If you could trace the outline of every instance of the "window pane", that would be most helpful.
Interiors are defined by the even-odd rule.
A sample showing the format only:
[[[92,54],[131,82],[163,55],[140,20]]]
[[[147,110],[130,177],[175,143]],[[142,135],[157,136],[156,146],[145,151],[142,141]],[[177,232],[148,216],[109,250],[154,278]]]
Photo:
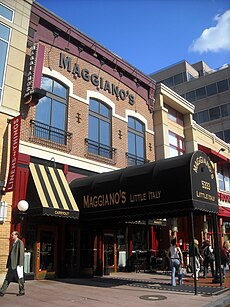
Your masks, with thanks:
[[[212,120],[220,118],[220,108],[218,107],[216,107],[209,110],[210,117],[210,120]]]
[[[0,5],[0,16],[1,16],[9,20],[10,21],[12,21],[13,15],[13,11],[10,9],[6,7],[1,4]]]
[[[221,106],[221,113],[222,117],[230,116],[230,103],[226,104]]]
[[[67,91],[65,87],[59,83],[55,81],[54,80],[54,85],[53,92],[55,95],[62,96],[60,97],[66,98],[67,95]]]
[[[173,77],[169,77],[171,78],[168,78],[164,80],[164,84],[169,87],[172,87],[174,85],[173,82]]]
[[[219,189],[224,190],[224,177],[222,173],[220,172],[218,172],[218,177]]]
[[[139,158],[140,157],[144,158],[144,139],[142,137],[138,136],[136,136],[136,154]]]
[[[66,126],[65,128],[66,109],[66,105],[57,101],[53,100],[52,103],[52,111],[51,126],[57,128],[62,129],[60,130],[65,130]]]
[[[7,27],[0,23],[0,38],[6,41],[9,41],[10,30],[11,29]]]
[[[95,112],[98,113],[99,113],[99,104],[97,100],[91,99],[90,100],[90,110]]]
[[[50,125],[50,117],[51,103],[51,99],[47,97],[43,97],[45,98],[40,99],[38,104],[36,108],[36,121],[38,121],[47,125]]]
[[[174,134],[170,132],[169,133],[169,144],[176,146],[178,146],[177,141],[177,136]]]
[[[194,115],[193,113],[193,118],[198,124],[198,114],[196,113]]]
[[[128,135],[128,153],[135,155],[135,135],[133,133],[129,132]]]
[[[3,83],[3,79],[5,70],[6,58],[7,54],[7,50],[8,44],[6,42],[2,41],[0,41],[0,87],[2,87]]]
[[[89,139],[97,142],[99,141],[98,138],[99,121],[96,117],[89,115],[89,126],[88,137]]]
[[[228,90],[228,83],[226,78],[225,80],[224,80],[217,82],[218,92],[222,92]]]
[[[128,117],[128,126],[129,128],[133,128],[134,130],[135,126],[135,123],[134,118],[130,117]]]
[[[136,130],[140,132],[143,132],[144,130],[144,125],[137,120],[136,121]]]
[[[224,180],[225,190],[229,192],[230,190],[230,180],[229,176],[224,176]]]
[[[109,112],[109,108],[104,105],[101,103],[100,106],[100,114],[104,116],[109,118],[110,117]]]
[[[186,99],[191,102],[196,100],[195,91],[191,91],[191,92],[186,93]]]
[[[170,157],[173,157],[178,156],[178,150],[176,148],[172,147],[169,148],[169,153]]]
[[[110,127],[109,123],[106,122],[101,120],[100,123],[100,138],[99,142],[102,144],[104,144],[108,146],[110,146],[111,142],[110,141]]]
[[[223,139],[223,131],[218,131],[220,132],[215,132],[216,136],[222,139]]]
[[[225,142],[230,143],[230,129],[226,129],[228,130],[224,130],[224,138]]]
[[[50,92],[52,92],[52,79],[48,78],[43,76],[41,82],[41,88],[46,90]]]
[[[203,111],[199,112],[198,113],[198,117],[199,123],[201,123],[209,121],[209,119],[208,110]]]
[[[203,87],[196,90],[196,97],[197,101],[199,99],[201,99],[206,97],[206,94],[205,87]]]
[[[217,94],[217,88],[216,83],[214,83],[206,86],[207,96],[211,96],[212,95]]]
[[[183,83],[183,74],[181,73],[174,76],[174,83],[175,85]]]

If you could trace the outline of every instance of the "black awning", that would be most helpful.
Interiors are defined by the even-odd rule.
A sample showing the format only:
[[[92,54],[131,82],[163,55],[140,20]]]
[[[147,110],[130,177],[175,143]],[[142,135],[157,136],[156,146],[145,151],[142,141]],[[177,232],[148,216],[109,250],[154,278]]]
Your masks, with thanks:
[[[192,211],[200,211],[212,213],[218,213],[218,198],[215,173],[212,163],[206,154],[201,151],[196,152],[173,158],[165,159],[138,166],[130,167],[116,171],[101,174],[73,181],[70,186],[74,197],[79,207],[80,217],[90,219],[110,219],[115,217],[120,218],[132,219],[164,217],[186,215]]]

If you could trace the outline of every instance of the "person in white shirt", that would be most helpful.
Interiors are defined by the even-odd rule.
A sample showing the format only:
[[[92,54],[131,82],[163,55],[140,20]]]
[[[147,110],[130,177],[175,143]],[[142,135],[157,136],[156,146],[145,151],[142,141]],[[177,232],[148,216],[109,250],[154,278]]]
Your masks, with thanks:
[[[178,275],[178,284],[181,285],[182,283],[182,275],[178,273],[180,269],[183,264],[183,258],[182,253],[179,246],[177,246],[176,242],[176,238],[173,238],[171,241],[169,252],[171,263],[172,272],[171,277],[171,282],[172,286],[176,286],[176,271]]]

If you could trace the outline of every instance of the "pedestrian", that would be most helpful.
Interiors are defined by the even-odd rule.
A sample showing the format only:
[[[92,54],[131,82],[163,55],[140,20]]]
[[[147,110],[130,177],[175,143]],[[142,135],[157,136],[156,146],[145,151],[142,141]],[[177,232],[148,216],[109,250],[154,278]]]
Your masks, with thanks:
[[[210,265],[212,276],[213,278],[214,276],[214,261],[215,257],[212,249],[210,245],[210,241],[209,240],[205,240],[203,245],[202,250],[204,260],[203,263],[204,267],[203,276],[205,278],[207,278],[207,276],[209,265]]]
[[[4,296],[5,293],[11,281],[12,282],[17,282],[19,285],[19,293],[16,295],[20,296],[25,295],[24,282],[23,270],[24,260],[24,246],[23,242],[19,239],[19,234],[17,231],[13,231],[11,235],[11,237],[13,241],[13,243],[10,250],[7,262],[7,266],[8,270],[4,281],[2,286],[0,290],[0,296]]]
[[[223,246],[221,249],[221,264],[223,268],[223,277],[225,280],[226,275],[227,265],[228,264],[230,263],[230,245],[228,241],[224,241]]]
[[[178,275],[178,282],[181,286],[182,282],[182,274],[178,274],[180,269],[183,265],[183,258],[182,253],[179,246],[178,248],[176,242],[176,237],[171,240],[171,246],[170,244],[169,252],[171,263],[172,272],[171,275],[171,282],[172,286],[176,286],[176,271]]]
[[[200,268],[200,260],[203,261],[203,257],[201,255],[199,251],[199,246],[198,248],[199,242],[197,239],[194,239],[194,252],[195,254],[194,253],[195,259],[195,268],[194,270],[193,261],[193,252],[191,249],[190,252],[190,260],[192,265],[193,271],[192,277],[195,278],[196,276],[196,280],[198,280]],[[195,272],[195,276],[194,274]]]

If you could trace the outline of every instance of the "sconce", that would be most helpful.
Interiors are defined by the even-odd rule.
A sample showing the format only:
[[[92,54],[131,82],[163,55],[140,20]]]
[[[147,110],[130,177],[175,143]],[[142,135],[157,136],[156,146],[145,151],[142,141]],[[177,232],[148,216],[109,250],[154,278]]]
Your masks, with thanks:
[[[7,217],[7,205],[6,201],[0,201],[0,223],[4,223],[6,221]]]
[[[13,219],[14,225],[16,225],[23,222],[24,218],[26,214],[27,209],[28,211],[29,206],[28,202],[26,200],[22,200],[18,202],[17,207],[18,208],[14,208],[13,213]]]

